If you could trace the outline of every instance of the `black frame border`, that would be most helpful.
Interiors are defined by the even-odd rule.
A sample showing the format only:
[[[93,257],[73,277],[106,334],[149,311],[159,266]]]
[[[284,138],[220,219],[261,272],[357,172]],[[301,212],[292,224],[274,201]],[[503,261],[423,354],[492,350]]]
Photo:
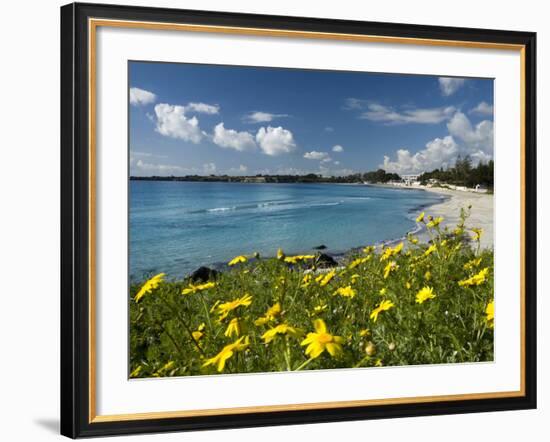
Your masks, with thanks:
[[[512,410],[536,408],[536,243],[536,33],[524,32],[309,18],[143,7],[74,3],[61,7],[61,266],[61,434],[73,438],[82,437],[192,430],[235,428],[402,417]],[[89,422],[89,292],[89,255],[88,232],[89,225],[88,88],[88,18],[192,24],[367,35],[524,45],[525,110],[524,193],[524,277],[523,286],[525,293],[525,396],[501,398],[368,406],[205,416],[101,422]]]

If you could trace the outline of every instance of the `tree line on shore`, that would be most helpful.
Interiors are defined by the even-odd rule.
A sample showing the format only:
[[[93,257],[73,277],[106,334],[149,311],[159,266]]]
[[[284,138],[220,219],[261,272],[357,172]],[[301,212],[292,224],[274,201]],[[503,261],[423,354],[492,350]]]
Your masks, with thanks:
[[[469,187],[471,188],[477,185],[485,186],[489,189],[493,189],[494,183],[494,161],[491,160],[486,163],[480,161],[476,167],[472,167],[472,162],[469,156],[462,157],[458,156],[454,167],[443,169],[436,169],[430,172],[425,172],[419,177],[419,181],[423,184],[428,183],[430,179],[443,183]]]
[[[212,175],[160,176],[131,176],[130,180],[165,181],[218,182],[287,183],[385,183],[392,181],[401,181],[401,176],[396,173],[389,173],[382,169],[378,170],[351,174],[344,176],[324,176],[320,174],[311,173],[302,175],[276,174],[272,175],[260,174],[249,176]],[[473,168],[470,156],[463,157],[459,156],[453,167],[436,169],[430,172],[423,172],[418,179],[422,184],[426,184],[433,180],[442,183],[472,187],[479,185],[492,189],[494,184],[494,163],[492,159],[486,163],[480,162]]]

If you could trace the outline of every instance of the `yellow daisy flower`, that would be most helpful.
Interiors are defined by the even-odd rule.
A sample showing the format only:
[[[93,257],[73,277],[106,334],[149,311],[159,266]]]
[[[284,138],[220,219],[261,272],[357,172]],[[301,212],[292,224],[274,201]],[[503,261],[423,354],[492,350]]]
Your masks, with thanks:
[[[259,318],[255,321],[255,325],[260,326],[272,321],[279,315],[281,311],[281,307],[279,302],[277,302],[277,303],[270,307],[266,312],[264,316]]]
[[[494,327],[494,301],[492,301],[487,304],[485,312],[486,314],[486,320],[487,322],[489,327],[492,328]]]
[[[217,306],[217,313],[220,315],[219,320],[221,321],[227,317],[230,312],[241,306],[248,307],[252,302],[252,297],[248,294],[244,296],[228,302],[222,303]]]
[[[135,296],[134,298],[135,302],[139,302],[142,297],[146,294],[151,292],[158,287],[158,286],[163,280],[165,273],[160,273],[147,280],[143,285]]]
[[[306,346],[305,354],[311,358],[314,359],[320,356],[325,350],[333,357],[337,357],[343,353],[343,349],[341,344],[345,342],[343,337],[335,336],[327,332],[327,328],[325,322],[321,319],[316,319],[314,322],[314,326],[315,332],[308,333],[306,338],[301,342],[301,346]]]
[[[339,295],[343,297],[347,297],[351,298],[355,297],[356,293],[356,289],[355,291],[351,286],[347,286],[345,287],[341,287],[337,289],[334,293],[334,295]]]
[[[208,359],[203,365],[204,368],[210,365],[216,365],[218,372],[222,372],[224,369],[227,360],[233,356],[237,352],[244,351],[248,347],[249,343],[249,336],[243,336],[234,342],[225,346],[217,355],[212,358]]]
[[[482,269],[480,272],[473,276],[467,279],[458,282],[458,285],[462,287],[465,286],[478,286],[485,282],[487,279],[489,272],[489,267]]]
[[[287,334],[291,336],[296,338],[300,337],[303,333],[301,329],[290,326],[287,324],[280,324],[270,329],[263,334],[262,338],[266,344],[270,343],[271,341],[275,339],[277,335],[285,335]]]
[[[416,303],[421,304],[430,299],[432,299],[436,297],[436,296],[433,292],[433,288],[425,286],[421,290],[420,289],[416,295]]]
[[[384,279],[387,279],[391,272],[397,270],[398,266],[399,267],[395,261],[392,261],[388,263],[384,269]]]
[[[370,315],[370,319],[373,319],[374,322],[376,322],[378,318],[378,316],[382,311],[386,311],[394,307],[395,305],[392,301],[388,300],[384,300],[372,311]]]
[[[229,266],[233,266],[240,263],[246,263],[248,260],[249,259],[245,256],[243,254],[232,259],[228,264]]]
[[[206,290],[212,288],[216,286],[216,283],[212,282],[207,282],[207,283],[196,285],[191,284],[186,288],[182,290],[182,295],[185,295],[192,294]]]

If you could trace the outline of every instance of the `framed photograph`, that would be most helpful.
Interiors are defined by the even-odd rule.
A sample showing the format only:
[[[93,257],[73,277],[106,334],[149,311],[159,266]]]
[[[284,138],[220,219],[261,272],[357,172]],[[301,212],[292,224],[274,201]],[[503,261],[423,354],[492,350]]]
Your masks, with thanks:
[[[536,408],[536,250],[535,33],[89,4],[71,4],[61,8],[61,405],[61,434],[71,437],[228,428]]]

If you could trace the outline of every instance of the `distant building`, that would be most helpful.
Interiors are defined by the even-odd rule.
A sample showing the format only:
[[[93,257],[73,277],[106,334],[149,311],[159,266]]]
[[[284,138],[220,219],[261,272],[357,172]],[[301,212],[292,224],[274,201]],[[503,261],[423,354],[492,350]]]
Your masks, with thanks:
[[[423,174],[421,173],[417,174],[405,174],[401,175],[402,181],[406,186],[418,185],[419,183],[419,177]]]
[[[267,181],[265,177],[245,177],[243,181],[245,183],[266,183]]]

